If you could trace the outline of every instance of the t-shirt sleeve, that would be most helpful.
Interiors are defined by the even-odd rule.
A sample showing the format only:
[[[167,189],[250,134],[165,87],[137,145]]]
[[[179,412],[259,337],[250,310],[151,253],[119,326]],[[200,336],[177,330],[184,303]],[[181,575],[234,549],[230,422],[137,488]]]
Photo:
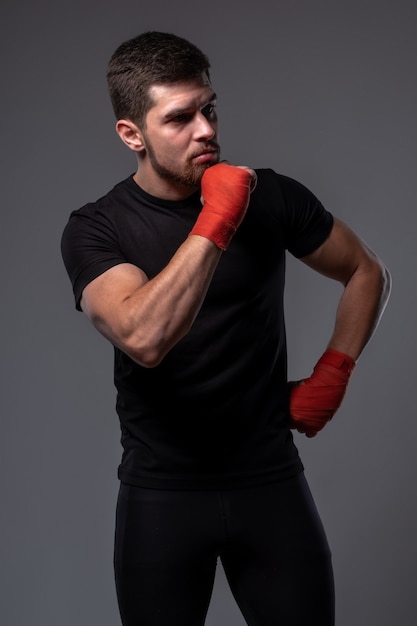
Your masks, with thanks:
[[[64,263],[72,285],[77,310],[81,310],[80,303],[83,290],[90,282],[115,265],[126,262],[120,249],[117,234],[111,222],[106,215],[106,212],[94,205],[87,205],[81,209],[72,213],[67,224],[64,229],[61,241],[61,251]]]
[[[333,215],[327,211],[315,195],[306,186],[291,178],[279,175],[284,212],[283,217],[285,228],[285,245],[289,252],[297,258],[301,258],[315,251],[328,237],[333,225]]]

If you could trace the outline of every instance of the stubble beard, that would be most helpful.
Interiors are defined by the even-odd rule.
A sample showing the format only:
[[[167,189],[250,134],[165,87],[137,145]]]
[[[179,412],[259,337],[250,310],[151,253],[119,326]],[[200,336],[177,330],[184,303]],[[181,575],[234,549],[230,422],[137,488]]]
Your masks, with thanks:
[[[212,164],[196,164],[191,161],[184,167],[182,171],[176,171],[165,166],[159,162],[151,143],[147,139],[146,144],[146,149],[149,160],[155,172],[162,178],[177,184],[188,187],[191,189],[197,189],[200,185],[204,172]],[[211,143],[209,147],[213,147],[218,150],[217,163],[220,159],[220,149],[217,143]]]

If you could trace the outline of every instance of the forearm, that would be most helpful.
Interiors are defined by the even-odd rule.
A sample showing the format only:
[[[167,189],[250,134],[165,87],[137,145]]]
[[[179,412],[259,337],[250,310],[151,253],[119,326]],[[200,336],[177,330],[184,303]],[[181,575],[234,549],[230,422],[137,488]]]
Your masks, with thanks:
[[[359,268],[351,277],[346,284],[337,309],[334,331],[330,340],[328,347],[348,355],[356,361],[375,331],[385,308],[390,292],[390,276],[388,271],[382,263],[376,258],[370,258],[368,263],[363,268]]]
[[[389,296],[390,286],[390,278],[389,273],[376,257],[369,256],[369,262],[361,263],[347,282],[338,306],[334,331],[327,348],[315,366],[312,375],[291,388],[290,403],[290,426],[310,437],[315,436],[335,414],[343,400],[350,377],[355,367],[355,363],[375,330],[381,317]]]
[[[158,364],[172,347],[187,333],[200,309],[221,254],[220,250],[209,240],[198,236],[191,236],[183,243],[165,268],[155,277],[130,294],[123,302],[118,313],[119,324],[114,324],[112,340],[135,361],[148,367],[152,367]]]

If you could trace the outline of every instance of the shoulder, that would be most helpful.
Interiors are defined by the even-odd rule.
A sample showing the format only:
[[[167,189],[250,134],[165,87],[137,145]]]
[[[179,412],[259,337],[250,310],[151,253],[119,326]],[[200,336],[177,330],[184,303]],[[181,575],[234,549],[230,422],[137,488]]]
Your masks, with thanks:
[[[273,191],[277,192],[281,195],[283,200],[287,202],[297,200],[307,200],[311,201],[311,199],[318,201],[318,199],[313,191],[308,186],[297,179],[285,174],[278,172],[271,168],[263,168],[259,169],[255,169],[258,179],[258,184],[261,191]]]
[[[253,213],[258,211],[262,215],[267,214],[273,222],[279,224],[286,247],[295,257],[302,257],[316,249],[328,236],[333,226],[333,216],[323,205],[314,192],[299,180],[269,168],[270,169],[256,169],[258,184],[253,194]]]
[[[130,177],[118,183],[111,189],[103,195],[97,198],[96,200],[88,202],[72,212],[70,215],[69,219],[80,216],[91,216],[105,211],[109,212],[121,203],[129,198],[134,188],[134,183]]]
[[[252,195],[252,200],[263,206],[270,207],[275,215],[279,215],[281,219],[290,224],[299,218],[304,219],[306,215],[324,211],[323,206],[318,198],[312,190],[298,180],[287,175],[279,173],[272,169],[255,169],[258,180],[257,186]]]
[[[77,209],[71,212],[63,230],[61,240],[63,245],[72,240],[81,240],[85,237],[97,236],[112,237],[112,233],[116,228],[120,206],[129,206],[130,180],[126,179],[116,185],[108,192],[94,201],[89,202]]]

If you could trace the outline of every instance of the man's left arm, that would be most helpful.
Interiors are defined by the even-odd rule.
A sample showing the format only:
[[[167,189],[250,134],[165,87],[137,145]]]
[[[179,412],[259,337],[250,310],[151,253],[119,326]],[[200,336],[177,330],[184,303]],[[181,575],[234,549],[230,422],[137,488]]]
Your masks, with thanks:
[[[343,284],[344,289],[337,308],[335,324],[327,349],[317,363],[311,376],[292,386],[290,402],[291,426],[301,432],[313,437],[329,421],[339,407],[343,399],[350,376],[360,355],[376,329],[389,297],[391,281],[389,271],[378,257],[349,227],[339,220],[335,219],[330,235],[318,249],[301,260],[314,270]]]
[[[333,228],[328,238],[316,251],[302,259],[308,266],[324,275],[341,282],[345,287],[337,309],[335,325],[328,347],[346,354],[356,361],[374,332],[384,311],[390,292],[390,276],[386,267],[373,251],[347,226],[339,220],[335,219]]]

